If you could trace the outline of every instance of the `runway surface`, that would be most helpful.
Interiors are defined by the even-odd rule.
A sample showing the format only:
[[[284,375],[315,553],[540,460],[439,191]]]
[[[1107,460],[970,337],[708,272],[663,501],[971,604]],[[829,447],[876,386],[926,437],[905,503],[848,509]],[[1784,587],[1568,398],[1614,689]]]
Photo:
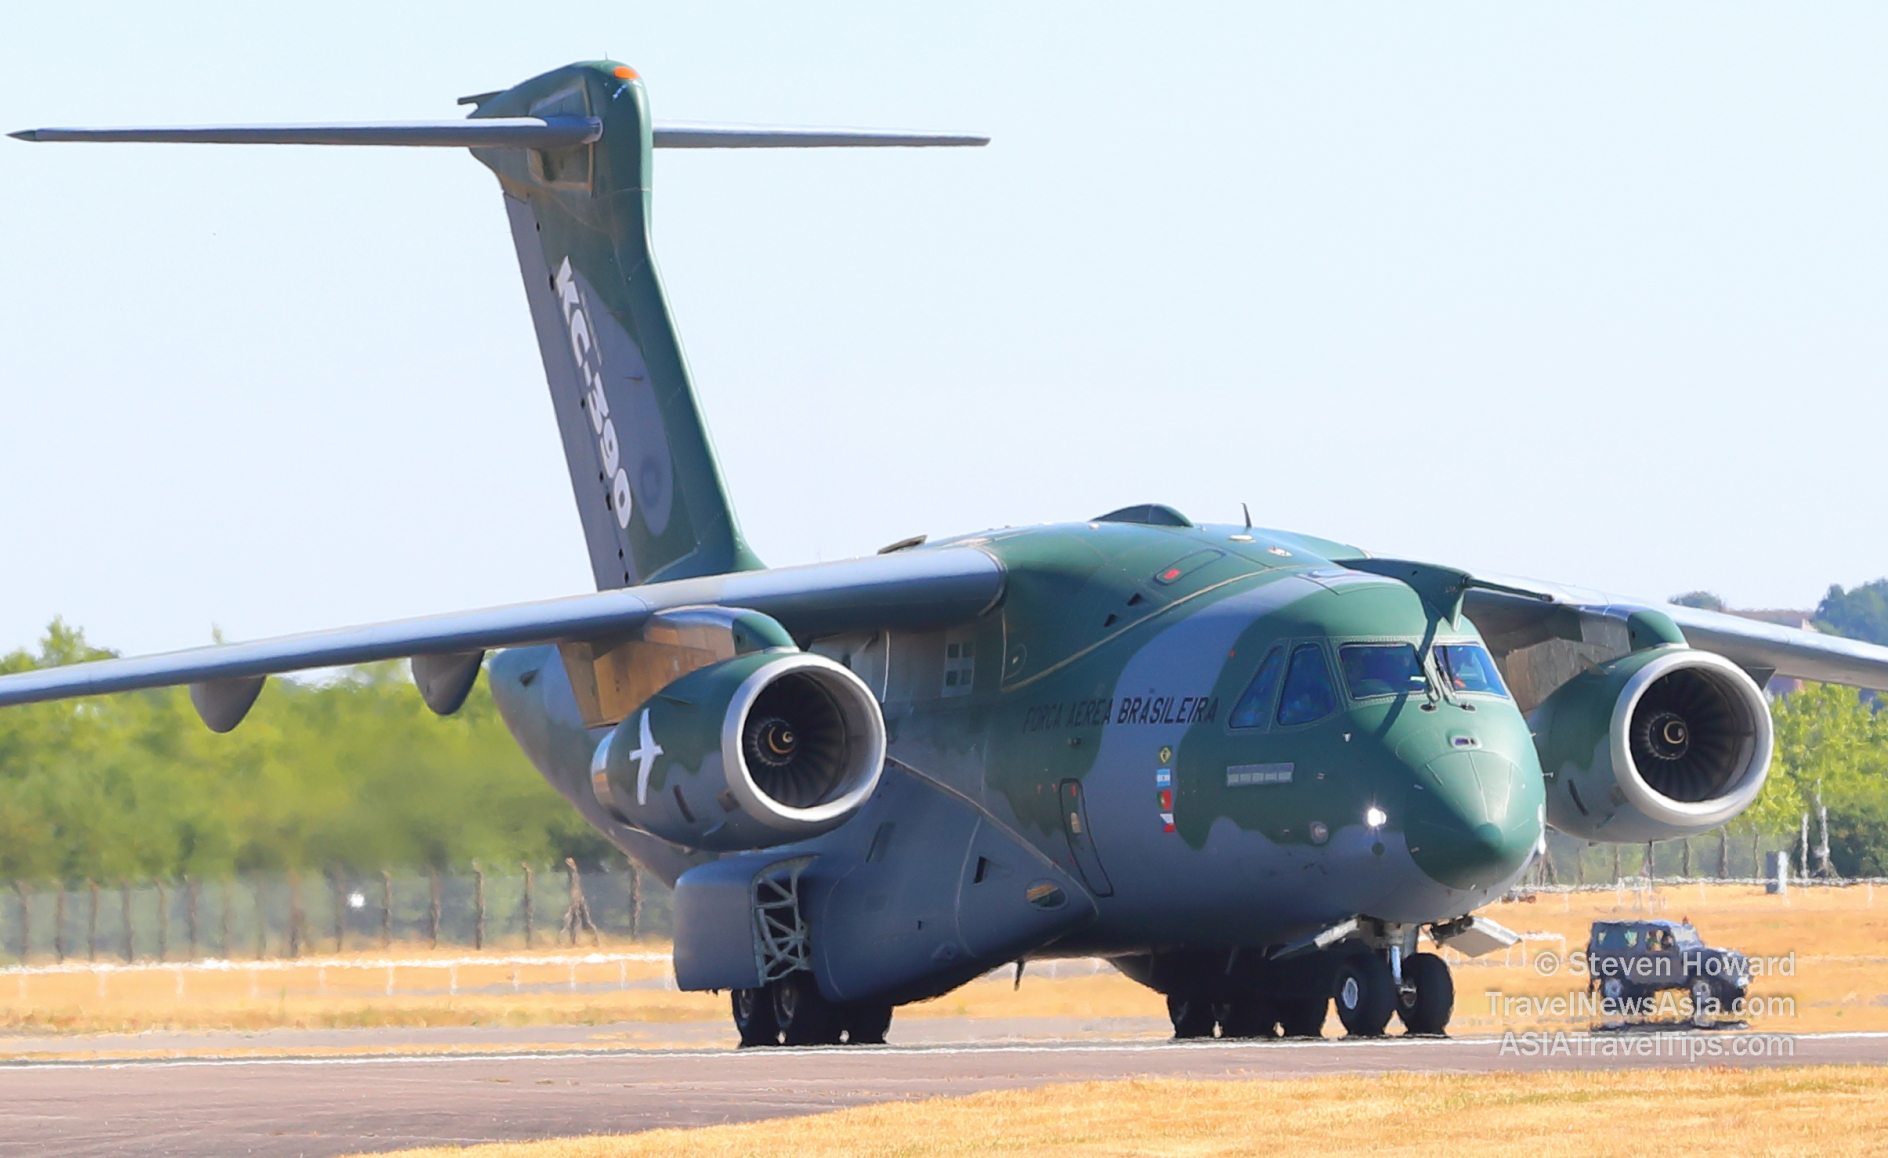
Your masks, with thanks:
[[[0,1156],[54,1153],[81,1158],[123,1158],[130,1155],[323,1156],[418,1146],[644,1130],[800,1115],[865,1103],[1069,1081],[1142,1077],[1245,1079],[1394,1071],[1479,1072],[1503,1069],[1645,1067],[1689,1064],[1680,1051],[1728,1047],[1743,1035],[1661,1034],[1660,1056],[1519,1055],[1492,1039],[1172,1043],[1127,1039],[783,1050],[614,1050],[250,1058],[156,1058],[111,1062],[52,1059],[0,1064]],[[1888,1034],[1836,1034],[1790,1038],[1789,1057],[1699,1056],[1697,1064],[1888,1064]]]

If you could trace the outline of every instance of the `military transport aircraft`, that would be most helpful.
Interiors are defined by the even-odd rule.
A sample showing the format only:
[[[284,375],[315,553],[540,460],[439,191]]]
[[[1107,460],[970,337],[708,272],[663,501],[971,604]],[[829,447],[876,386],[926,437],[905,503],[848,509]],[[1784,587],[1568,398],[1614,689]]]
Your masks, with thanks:
[[[766,570],[741,538],[649,251],[651,148],[984,144],[978,136],[652,123],[644,86],[631,68],[610,61],[575,64],[475,98],[467,120],[423,123],[26,131],[25,140],[465,146],[499,178],[599,591],[541,602],[0,677],[0,705],[186,683],[204,723],[221,733],[238,726],[269,674],[407,656],[424,702],[443,715],[459,709],[482,670],[511,732],[545,778],[620,849],[675,887],[675,976],[682,989],[726,991],[744,1045],[882,1042],[896,1005],[939,996],[996,967],[1061,956],[1098,954],[1167,997],[1176,1037],[1319,1035],[1333,999],[1349,1034],[1442,1033],[1454,1004],[1450,969],[1418,937],[1473,953],[1501,943],[1505,932],[1474,912],[1517,883],[1552,827],[1588,841],[1637,842],[1699,834],[1736,818],[1762,790],[1773,748],[1763,684],[1772,674],[1888,689],[1888,649],[1677,607],[1391,559],[1312,535],[1194,522],[1167,505],[1134,506],[1072,523],[894,543],[872,558]]]

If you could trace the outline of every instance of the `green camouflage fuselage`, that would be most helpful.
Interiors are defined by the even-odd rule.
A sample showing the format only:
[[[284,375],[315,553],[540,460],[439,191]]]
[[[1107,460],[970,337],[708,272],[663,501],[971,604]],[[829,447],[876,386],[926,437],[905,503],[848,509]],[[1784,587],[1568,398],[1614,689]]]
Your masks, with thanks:
[[[982,548],[1006,568],[1001,603],[962,629],[922,634],[874,633],[801,642],[855,670],[880,697],[889,733],[888,771],[937,785],[1057,863],[1096,897],[1097,919],[1043,950],[1054,954],[1276,944],[1355,915],[1415,924],[1460,916],[1500,895],[1516,880],[1542,836],[1543,779],[1524,719],[1505,695],[1405,691],[1353,699],[1337,667],[1342,644],[1480,642],[1471,624],[1426,604],[1409,584],[1332,563],[1363,552],[1328,541],[1240,527],[1098,522],[989,532],[933,545]],[[551,648],[507,652],[492,664],[493,687],[518,738],[540,769],[589,815],[589,756],[599,736],[581,728]],[[1332,710],[1308,723],[1281,723],[1282,692],[1235,712],[1265,655],[1310,644],[1327,666]],[[865,815],[793,850],[863,855],[879,821]],[[661,845],[630,850],[665,876],[708,857],[682,859]],[[519,674],[543,670],[549,677],[524,690]]]

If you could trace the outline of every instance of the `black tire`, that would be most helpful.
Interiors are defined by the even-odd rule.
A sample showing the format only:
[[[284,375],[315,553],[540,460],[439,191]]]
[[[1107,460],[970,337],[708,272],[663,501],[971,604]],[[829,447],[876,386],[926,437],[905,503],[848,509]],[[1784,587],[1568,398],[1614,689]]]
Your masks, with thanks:
[[[1700,978],[1694,980],[1689,989],[1689,996],[1692,1008],[1691,1023],[1695,1028],[1711,1028],[1720,1020],[1721,1008],[1716,987],[1708,980]]]
[[[1599,982],[1600,1002],[1600,1010],[1603,1017],[1625,1018],[1635,1012],[1630,1006],[1636,996],[1635,988],[1623,979],[1616,977],[1606,977]]]
[[[1222,1034],[1228,1038],[1251,1039],[1272,1039],[1278,1036],[1279,1008],[1275,1001],[1262,998],[1245,998],[1222,1006],[1219,1015]]]
[[[1286,1038],[1321,1038],[1330,1007],[1330,999],[1321,997],[1285,999],[1279,1003],[1281,1028]]]
[[[1175,994],[1167,996],[1166,1003],[1174,1033],[1174,1040],[1189,1040],[1213,1037],[1217,1020],[1214,1008],[1209,1002],[1199,997]]]
[[[1381,1037],[1395,1009],[1397,993],[1393,975],[1387,963],[1374,953],[1359,953],[1346,958],[1338,967],[1334,994],[1340,1019],[1350,1037]]]
[[[772,996],[767,989],[740,989],[731,992],[731,1004],[734,1023],[739,1034],[741,1048],[780,1045],[780,1031],[775,1017]]]
[[[812,974],[805,972],[795,972],[773,983],[770,987],[775,1018],[780,1028],[783,1044],[790,1046],[833,1045],[840,1043],[842,1029],[837,1008],[822,995]]]
[[[841,1012],[840,1019],[847,1043],[855,1045],[884,1045],[893,1017],[893,1007],[889,1005],[846,1006]]]
[[[1437,954],[1415,953],[1403,961],[1402,968],[1404,985],[1398,992],[1397,1014],[1409,1035],[1442,1035],[1452,1015],[1454,996],[1453,980],[1447,964]]]

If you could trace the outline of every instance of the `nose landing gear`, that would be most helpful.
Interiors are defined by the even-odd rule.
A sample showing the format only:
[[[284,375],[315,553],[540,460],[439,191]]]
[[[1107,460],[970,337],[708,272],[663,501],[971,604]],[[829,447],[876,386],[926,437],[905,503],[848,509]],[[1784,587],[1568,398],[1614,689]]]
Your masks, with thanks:
[[[1358,952],[1344,959],[1338,967],[1334,994],[1339,1018],[1349,1035],[1361,1037],[1381,1036],[1397,1006],[1398,986],[1388,961],[1374,952]]]
[[[1359,951],[1344,959],[1338,968],[1335,997],[1340,1019],[1351,1036],[1366,1037],[1382,1036],[1393,1014],[1401,1021],[1407,1035],[1442,1035],[1452,1014],[1454,995],[1453,981],[1447,964],[1436,954],[1415,953],[1396,961],[1400,968],[1394,968],[1385,955],[1372,951]]]
[[[1454,995],[1453,980],[1447,963],[1436,954],[1416,953],[1402,961],[1403,982],[1398,991],[1397,1014],[1409,1035],[1443,1035],[1452,1014]]]

